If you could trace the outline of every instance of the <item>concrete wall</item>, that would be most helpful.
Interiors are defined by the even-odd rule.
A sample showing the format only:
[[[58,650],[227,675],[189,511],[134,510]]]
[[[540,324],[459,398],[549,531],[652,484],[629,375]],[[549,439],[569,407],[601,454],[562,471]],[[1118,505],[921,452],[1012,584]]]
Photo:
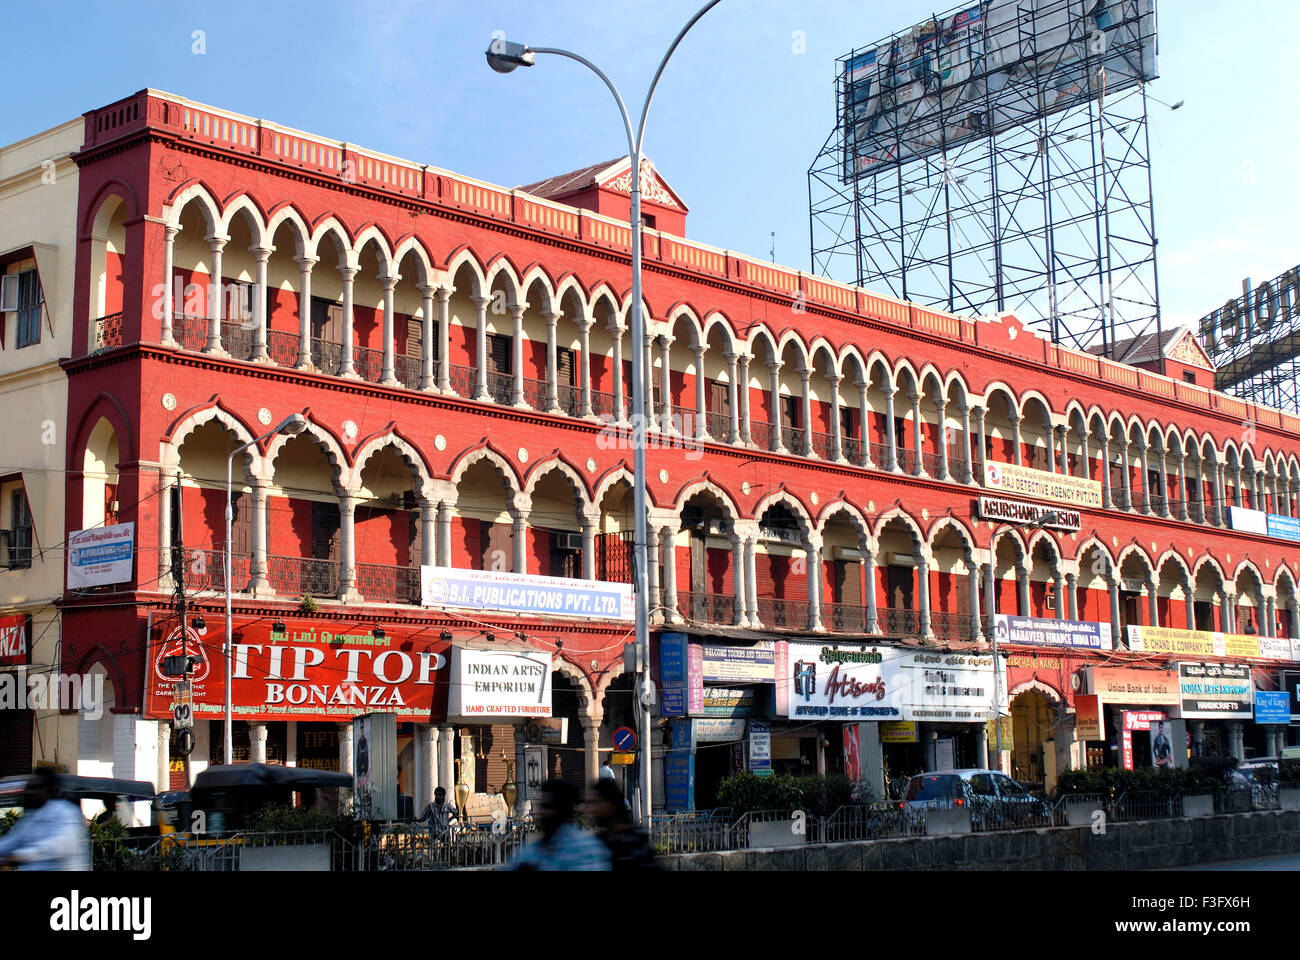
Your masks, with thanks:
[[[669,855],[660,858],[665,870],[761,871],[765,870],[856,871],[936,870],[1143,870],[1180,867],[1199,863],[1300,852],[1300,810],[1108,824],[1105,834],[1093,834],[1091,827],[1067,827],[943,837],[908,838],[829,845],[808,845],[799,849],[755,850]]]

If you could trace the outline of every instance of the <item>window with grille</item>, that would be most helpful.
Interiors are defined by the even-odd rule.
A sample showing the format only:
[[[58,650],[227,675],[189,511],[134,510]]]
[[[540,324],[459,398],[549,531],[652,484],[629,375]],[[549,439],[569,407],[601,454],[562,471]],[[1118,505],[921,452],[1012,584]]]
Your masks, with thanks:
[[[29,270],[18,274],[17,333],[16,347],[20,348],[40,343],[40,318],[43,299],[38,276],[36,270]]]
[[[488,372],[503,375],[513,375],[512,356],[512,338],[501,334],[489,334],[488,339]]]
[[[25,492],[21,487],[11,492],[11,518],[12,530],[10,548],[10,569],[30,568],[32,552],[32,519]]]

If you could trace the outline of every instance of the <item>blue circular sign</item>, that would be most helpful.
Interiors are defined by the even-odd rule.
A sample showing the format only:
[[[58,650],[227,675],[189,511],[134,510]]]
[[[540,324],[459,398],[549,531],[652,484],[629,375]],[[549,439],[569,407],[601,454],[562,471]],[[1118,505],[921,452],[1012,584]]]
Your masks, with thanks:
[[[624,752],[634,750],[636,743],[636,735],[634,730],[626,725],[615,730],[612,736],[612,742],[616,750]]]

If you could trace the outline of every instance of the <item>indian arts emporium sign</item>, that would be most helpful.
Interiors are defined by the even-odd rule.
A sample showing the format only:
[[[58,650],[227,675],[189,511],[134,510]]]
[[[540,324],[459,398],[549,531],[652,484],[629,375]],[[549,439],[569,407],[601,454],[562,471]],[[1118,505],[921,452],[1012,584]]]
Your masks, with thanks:
[[[1254,689],[1249,666],[1240,664],[1210,663],[1178,663],[1182,718],[1191,719],[1250,719],[1253,714]]]
[[[552,717],[551,676],[551,657],[549,653],[531,648],[476,649],[453,647],[450,652],[448,718],[533,717]]]
[[[983,722],[992,712],[994,701],[993,656],[958,653],[927,653],[888,647],[841,650],[838,646],[790,643],[785,656],[789,677],[777,685],[777,713],[795,719],[821,719]]]
[[[238,616],[233,618],[232,673],[232,716],[244,721],[344,721],[369,712],[392,712],[402,721],[427,722],[445,720],[448,700],[447,665],[448,644],[416,629],[396,625],[386,626],[382,637],[374,637],[372,627],[320,619],[283,619],[281,632],[269,618]],[[191,678],[195,719],[224,718],[225,686],[222,659],[222,623],[216,619],[201,631],[190,628],[183,632],[173,616],[155,619],[151,613],[149,629],[150,646],[145,665],[145,715],[154,719],[170,718],[178,679],[163,672],[165,658],[182,654],[198,657]]]

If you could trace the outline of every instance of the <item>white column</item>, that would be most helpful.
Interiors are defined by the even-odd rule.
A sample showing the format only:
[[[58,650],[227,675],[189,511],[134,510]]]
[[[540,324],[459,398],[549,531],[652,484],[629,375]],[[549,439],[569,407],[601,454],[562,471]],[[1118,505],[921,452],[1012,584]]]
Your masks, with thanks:
[[[476,307],[477,318],[476,323],[476,385],[473,399],[480,401],[485,401],[489,399],[487,384],[488,344],[487,335],[487,307],[491,300],[487,297],[473,297],[472,300]]]
[[[1151,503],[1151,493],[1149,481],[1149,460],[1148,456],[1149,444],[1144,440],[1138,443],[1141,466],[1142,513],[1148,515],[1152,514]]]
[[[969,597],[968,604],[972,620],[970,640],[977,641],[983,638],[982,621],[980,614],[980,571],[979,564],[975,562],[973,554],[967,553],[965,557],[967,573]]]
[[[616,423],[622,424],[627,421],[627,415],[624,399],[622,349],[621,343],[623,328],[612,318],[607,328],[612,342],[612,377],[614,418]]]
[[[1129,440],[1125,436],[1120,451],[1121,473],[1122,510],[1133,510],[1132,498],[1131,465],[1129,457]]]
[[[588,517],[584,517],[581,527],[582,539],[582,554],[583,578],[587,580],[596,580],[596,557],[595,536],[597,528],[597,519]]]
[[[415,786],[413,799],[414,813],[418,817],[432,800],[435,787],[435,748],[434,728],[427,724],[415,724]]]
[[[747,620],[746,575],[746,558],[745,554],[746,546],[744,538],[737,534],[733,538],[733,554],[732,558],[733,568],[734,612],[734,624],[738,626],[746,626]]]
[[[911,402],[913,422],[914,465],[912,475],[919,477],[927,476],[923,466],[922,448],[923,446],[921,412],[920,402],[922,398],[921,393],[909,393],[909,398]]]
[[[981,468],[975,479],[975,483],[979,484],[983,482],[984,467],[987,461],[986,426],[986,410],[982,407],[977,407],[972,410],[976,417],[977,439],[977,448],[978,458]],[[972,464],[976,458],[972,453]]]
[[[523,304],[510,306],[513,326],[512,339],[513,363],[513,386],[512,405],[517,408],[525,408],[529,406],[524,397],[523,354],[523,328],[522,319],[525,307]]]
[[[1112,569],[1107,576],[1113,648],[1117,650],[1126,649],[1126,639],[1123,635],[1123,627],[1120,613],[1118,572]]]
[[[675,339],[665,334],[660,340],[661,372],[661,411],[663,430],[666,434],[673,435],[679,433],[673,421],[673,402],[671,392],[670,348]]]
[[[750,357],[744,353],[736,355],[739,369],[737,383],[737,392],[741,408],[739,420],[740,434],[740,442],[745,445],[753,446],[751,426],[750,396],[749,385],[749,367]]]
[[[512,536],[513,560],[513,573],[527,573],[526,558],[526,550],[527,542],[526,538],[527,528],[524,513],[521,509],[513,519]]]
[[[940,396],[937,402],[938,419],[937,424],[937,445],[939,449],[938,464],[938,479],[942,481],[949,481],[948,439],[946,419],[947,419],[947,406],[946,397]]]
[[[444,284],[437,289],[439,312],[438,322],[439,332],[438,391],[443,394],[449,394],[453,393],[450,383],[450,357],[449,338],[450,314],[449,301],[454,288]]]
[[[552,312],[542,314],[547,326],[547,391],[546,412],[553,413],[560,413],[561,409],[558,397],[558,358],[557,329],[559,314]]]
[[[342,277],[343,289],[343,341],[341,347],[341,361],[339,373],[340,376],[358,379],[354,364],[354,312],[353,308],[354,280],[358,269],[345,264],[339,266],[338,270]]]
[[[209,328],[207,342],[203,352],[225,356],[229,356],[223,347],[221,326],[223,315],[222,255],[225,244],[231,239],[226,235],[212,234],[205,238],[209,246],[212,271],[209,289]]]
[[[891,385],[887,384],[882,389],[886,402],[885,424],[886,440],[886,453],[887,461],[884,466],[885,469],[894,472],[902,472],[899,466],[896,433],[894,404],[893,399],[897,389]]]
[[[1021,428],[1021,418],[1016,412],[1010,412],[1010,422],[1013,434],[1013,463],[1018,466],[1023,465],[1022,441]]]
[[[421,556],[420,561],[421,565],[431,566],[435,564],[436,530],[436,522],[437,504],[431,499],[420,498],[418,501],[419,513]]]
[[[859,380],[855,383],[859,391],[859,432],[861,453],[858,465],[867,468],[874,468],[875,466],[872,456],[869,425],[872,412],[870,407],[868,394],[869,384],[867,380]]]
[[[738,372],[738,356],[734,353],[728,352],[723,355],[727,363],[728,377],[729,423],[727,442],[731,444],[738,443],[740,436],[739,399],[740,392],[737,380]]]
[[[422,331],[421,358],[422,374],[419,389],[431,393],[437,386],[433,361],[434,351],[433,347],[435,332],[433,313],[433,300],[438,287],[427,284],[420,284],[418,288],[422,296]]]
[[[835,462],[843,461],[843,444],[840,408],[840,376],[832,373],[827,376],[831,393],[830,415],[831,425],[831,444],[830,459]]]
[[[745,587],[747,602],[749,625],[757,629],[761,627],[758,606],[756,568],[756,562],[757,542],[756,537],[751,535],[745,538],[744,557]]]
[[[311,287],[312,271],[319,258],[312,256],[303,256],[294,258],[300,269],[300,289],[298,303],[299,337],[297,369],[313,369],[311,348],[312,344],[312,302]]]
[[[267,579],[267,514],[266,507],[268,482],[260,477],[250,478],[251,527],[250,591],[256,596],[270,592],[270,585]]]
[[[353,759],[353,726],[351,721],[338,722],[339,764],[339,772],[347,774],[354,774]]]
[[[590,418],[594,416],[591,399],[590,333],[592,322],[588,317],[582,316],[578,322],[580,335],[581,369],[581,406],[580,415],[584,418]]]
[[[815,540],[806,545],[806,565],[807,591],[809,598],[810,612],[808,627],[812,632],[824,630],[822,611],[822,584],[823,578],[821,542]]]
[[[663,586],[665,614],[665,621],[669,623],[678,623],[678,614],[676,574],[676,552],[675,533],[672,526],[666,524],[661,528],[663,568]]]
[[[652,521],[647,526],[647,554],[649,602],[651,622],[662,622],[662,610],[656,610],[664,605],[660,587],[660,539],[658,531]]]
[[[383,311],[383,339],[381,384],[396,387],[399,383],[395,375],[395,334],[394,329],[395,319],[394,296],[395,287],[400,278],[396,273],[391,275],[382,275],[378,278],[383,289],[384,304]]]
[[[455,803],[454,727],[450,725],[445,725],[438,728],[438,758],[439,772],[437,785],[443,787],[447,793],[447,801]]]
[[[928,560],[924,555],[918,555],[916,567],[917,576],[918,618],[919,635],[924,638],[933,637],[930,613],[929,582],[928,575],[929,571]]]
[[[876,571],[875,554],[863,544],[861,551],[863,555],[863,568],[862,572],[864,592],[864,632],[871,634],[879,632],[876,598]]]
[[[1067,604],[1067,616],[1070,621],[1079,621],[1078,605],[1077,582],[1077,575],[1074,573],[1067,573],[1065,579],[1065,584]]]
[[[783,435],[782,437],[780,382],[779,374],[782,362],[777,360],[768,362],[768,367],[771,374],[771,429],[772,433],[771,450],[775,452],[786,452]]]
[[[360,600],[356,587],[355,545],[354,519],[357,497],[346,493],[340,497],[339,507],[340,511],[340,552],[339,599],[344,602]]]
[[[256,262],[255,273],[254,307],[255,335],[253,357],[254,362],[267,362],[269,358],[267,349],[268,325],[267,266],[273,247],[253,245],[249,247],[249,252],[253,254]]]
[[[437,565],[447,567],[451,565],[450,549],[452,505],[446,501],[439,501],[437,505],[437,515],[436,524],[437,528],[436,557]]]
[[[970,484],[975,482],[973,467],[973,462],[971,438],[971,426],[970,419],[971,409],[968,405],[964,404],[958,408],[961,417],[963,444],[963,459],[964,465],[961,478],[961,483]]]
[[[176,346],[173,329],[174,307],[173,295],[174,287],[174,238],[181,228],[167,223],[164,227],[164,252],[163,275],[162,314],[160,340],[164,346]]]
[[[263,764],[267,763],[267,726],[263,723],[249,723],[249,730],[251,757],[251,762]]]
[[[694,434],[697,440],[703,441],[710,438],[707,426],[706,393],[706,379],[704,373],[704,356],[707,348],[699,344],[694,346],[695,378],[695,390],[696,420]],[[685,435],[690,435],[690,430],[684,430]]]
[[[812,369],[808,367],[799,367],[799,372],[801,380],[801,415],[803,439],[803,449],[795,452],[799,453],[808,458],[816,458],[812,440],[811,391],[811,383]]]

